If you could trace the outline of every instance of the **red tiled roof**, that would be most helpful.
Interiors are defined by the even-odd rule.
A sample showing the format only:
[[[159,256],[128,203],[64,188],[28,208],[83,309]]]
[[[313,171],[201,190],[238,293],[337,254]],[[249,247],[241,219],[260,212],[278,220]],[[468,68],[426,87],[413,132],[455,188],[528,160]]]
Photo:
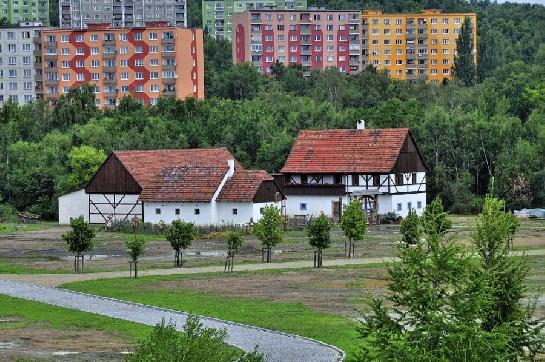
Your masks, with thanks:
[[[144,188],[139,198],[143,201],[161,201],[194,202],[209,202],[226,174],[228,169],[227,164],[223,167],[193,166],[173,167],[169,167],[164,169]]]
[[[271,181],[275,179],[264,170],[241,170],[239,171],[235,171],[234,175],[226,182],[220,194],[217,199],[217,201],[236,202],[253,201],[255,195],[261,185],[265,181]]]
[[[114,154],[143,189],[163,170],[166,168],[171,168],[189,166],[214,167],[227,168],[227,161],[235,158],[226,147],[221,148],[187,149],[157,150],[115,151]],[[235,169],[243,169],[243,167],[235,160]]]
[[[394,166],[399,155],[404,142],[409,133],[408,128],[398,128],[396,129],[365,129],[361,130],[353,129],[325,130],[311,130],[301,131],[293,146],[286,162],[280,173],[367,173],[389,172]]]

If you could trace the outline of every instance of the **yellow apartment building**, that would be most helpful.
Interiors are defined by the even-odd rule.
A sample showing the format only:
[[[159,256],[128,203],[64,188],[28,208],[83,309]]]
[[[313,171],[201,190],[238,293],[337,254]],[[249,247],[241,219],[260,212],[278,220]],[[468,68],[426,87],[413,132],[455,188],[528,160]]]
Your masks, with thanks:
[[[475,13],[443,13],[439,10],[425,10],[421,13],[409,14],[389,14],[378,11],[367,10],[362,12],[362,69],[370,65],[380,70],[384,70],[393,78],[411,80],[428,80],[435,84],[447,79],[451,79],[456,49],[456,40],[460,32],[461,27],[466,17],[470,19],[473,31],[475,64],[477,60],[477,19]]]

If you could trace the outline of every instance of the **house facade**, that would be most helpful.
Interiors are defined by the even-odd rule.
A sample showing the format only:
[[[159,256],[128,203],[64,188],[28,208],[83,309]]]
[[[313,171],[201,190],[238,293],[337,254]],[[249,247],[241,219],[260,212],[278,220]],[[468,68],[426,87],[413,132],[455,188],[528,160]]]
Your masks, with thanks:
[[[342,208],[353,199],[359,199],[369,218],[377,219],[381,215],[392,213],[405,217],[411,209],[421,215],[426,205],[426,167],[414,140],[408,129],[365,129],[361,120],[357,129],[306,131],[300,133],[280,174],[276,178],[286,197],[286,215],[291,216],[315,216],[322,212],[331,217],[338,218],[342,212]]]
[[[280,209],[283,198],[281,191],[271,175],[262,170],[245,170],[225,147],[205,149],[133,151],[114,151],[99,169],[85,188],[59,198],[59,223],[68,223],[71,217],[83,216],[91,224],[103,224],[111,220],[123,220],[132,221],[135,217],[144,222],[168,224],[175,220],[181,220],[199,225],[216,225],[225,224],[242,225],[258,221],[265,206],[272,205]]]

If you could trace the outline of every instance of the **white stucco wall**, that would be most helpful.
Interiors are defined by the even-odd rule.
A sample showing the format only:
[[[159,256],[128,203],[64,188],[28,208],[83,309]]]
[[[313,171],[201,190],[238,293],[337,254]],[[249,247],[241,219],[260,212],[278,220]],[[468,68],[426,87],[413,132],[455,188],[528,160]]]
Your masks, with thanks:
[[[59,219],[59,224],[70,224],[70,218],[76,218],[80,216],[84,216],[84,220],[88,222],[88,195],[86,194],[84,189],[82,189],[59,197],[58,199],[59,211],[58,209]]]
[[[418,215],[422,215],[423,212],[426,206],[426,195],[425,191],[420,193],[392,195],[391,206],[392,204],[392,211],[401,216],[406,217],[409,211],[409,202],[412,209],[416,210]],[[401,204],[401,211],[398,210],[398,204]],[[422,206],[418,209],[418,204],[419,200]]]
[[[262,203],[240,202],[215,202],[216,209],[213,213],[211,203],[168,203],[146,202],[144,205],[144,222],[158,223],[162,221],[167,224],[175,220],[181,220],[187,222],[191,222],[197,225],[224,224],[244,225],[250,222],[252,217],[255,223],[261,218],[260,209],[268,205],[274,205],[280,208],[280,203]],[[200,214],[195,216],[195,209],[200,209]],[[180,209],[180,214],[176,216],[175,209]],[[157,208],[161,209],[161,214],[156,214]],[[237,209],[237,215],[233,214],[233,209]]]

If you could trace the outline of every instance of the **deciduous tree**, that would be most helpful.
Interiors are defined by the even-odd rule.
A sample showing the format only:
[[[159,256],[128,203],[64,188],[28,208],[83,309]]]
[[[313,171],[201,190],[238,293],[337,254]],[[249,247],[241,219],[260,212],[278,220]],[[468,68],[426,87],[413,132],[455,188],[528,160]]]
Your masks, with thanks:
[[[260,220],[254,225],[254,232],[263,245],[263,258],[267,263],[271,262],[272,247],[276,246],[282,241],[284,236],[282,215],[280,213],[279,209],[272,205],[264,206]]]
[[[138,269],[137,266],[140,257],[144,252],[146,243],[145,239],[135,234],[133,238],[126,241],[126,246],[128,250],[128,253],[130,260],[134,265],[134,277],[137,278]]]
[[[72,229],[62,236],[64,241],[67,243],[69,251],[75,254],[74,265],[74,269],[77,274],[83,271],[83,263],[84,253],[92,249],[94,244],[93,241],[95,234],[94,230],[87,224],[82,216],[71,220],[70,223]]]
[[[243,240],[241,234],[237,232],[230,232],[228,235],[226,245],[227,243],[227,256],[224,271],[233,271],[234,262],[234,258],[241,248],[243,244]]]
[[[329,220],[325,214],[321,213],[318,217],[311,220],[310,221],[307,226],[307,235],[309,239],[309,244],[316,249],[314,255],[314,267],[318,268],[322,267],[322,257],[323,249],[329,248],[331,244],[331,226]]]
[[[187,248],[191,245],[193,241],[196,237],[196,231],[193,223],[189,223],[183,222],[179,220],[174,220],[169,228],[167,233],[166,238],[170,243],[175,252],[175,267],[183,267],[183,250]]]
[[[456,41],[456,53],[453,70],[454,76],[459,79],[467,86],[475,84],[476,72],[473,50],[474,50],[473,28],[475,24],[472,25],[469,17],[466,17],[462,25],[459,36]]]
[[[360,201],[358,199],[354,199],[345,206],[341,219],[340,226],[345,236],[349,241],[348,246],[345,240],[345,256],[348,258],[355,257],[355,241],[364,239],[368,226],[365,214]]]

